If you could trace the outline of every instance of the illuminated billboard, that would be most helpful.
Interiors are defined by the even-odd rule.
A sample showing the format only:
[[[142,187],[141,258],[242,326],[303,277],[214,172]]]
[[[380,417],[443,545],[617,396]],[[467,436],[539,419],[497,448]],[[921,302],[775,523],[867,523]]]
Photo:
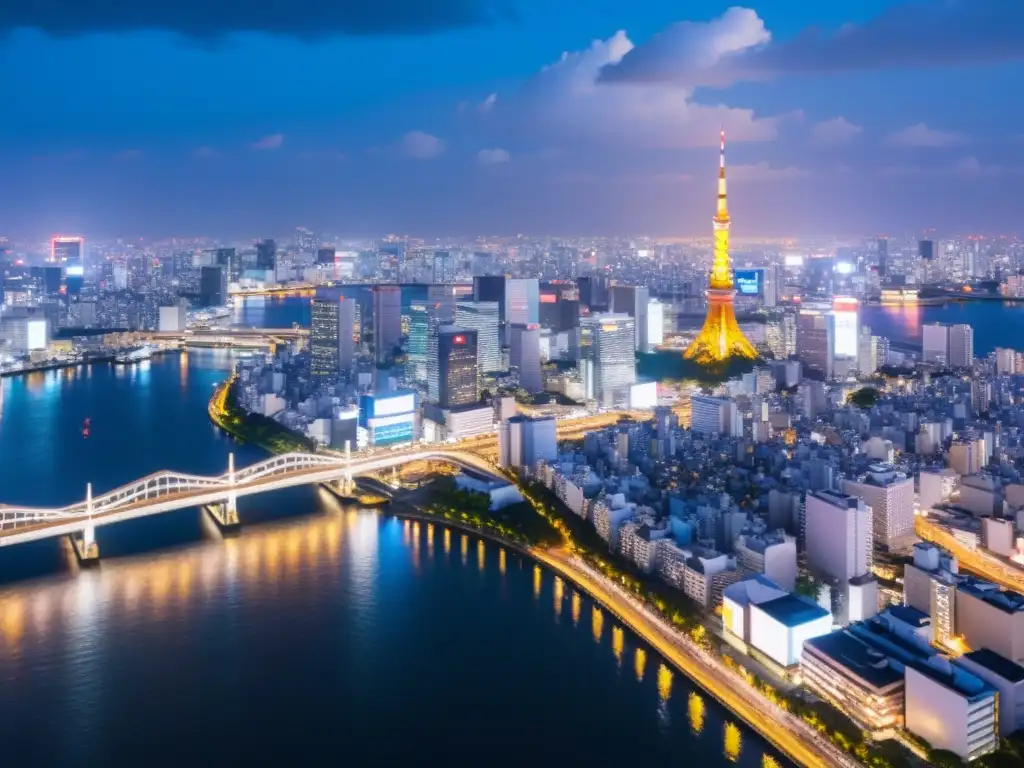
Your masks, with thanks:
[[[466,344],[466,339],[465,335],[458,334],[453,337],[453,344],[461,346]]]
[[[385,418],[400,415],[408,415],[411,419],[417,407],[417,393],[409,390],[403,390],[391,393],[362,395],[360,399],[359,418],[361,426],[366,427],[372,421],[379,421]]]
[[[802,255],[798,254],[786,254],[784,257],[784,264],[786,267],[795,268],[802,267],[804,263],[804,259]]]
[[[66,268],[66,275],[69,277],[80,277],[84,276],[84,268],[81,264],[77,265],[73,265],[69,264]]]
[[[557,294],[549,293],[542,293],[539,297],[540,303],[545,304],[553,304],[557,303],[558,299]]]
[[[760,269],[750,269],[746,270],[734,270],[734,284],[738,293],[743,296],[758,296],[762,295],[763,287],[763,278],[764,272]]]

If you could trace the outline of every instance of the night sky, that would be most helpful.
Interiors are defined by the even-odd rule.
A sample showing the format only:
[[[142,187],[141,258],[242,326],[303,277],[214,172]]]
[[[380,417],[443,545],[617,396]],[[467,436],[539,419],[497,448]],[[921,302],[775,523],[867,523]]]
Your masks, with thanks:
[[[902,233],[930,227],[962,232],[1024,232],[1024,3],[1019,0],[833,0],[763,0],[746,8],[700,0],[251,0],[22,0],[0,4],[0,235],[34,235],[76,231],[99,235],[272,235],[298,225],[356,236],[392,232],[425,234],[706,234],[713,209],[718,128],[728,133],[733,224],[737,236]]]

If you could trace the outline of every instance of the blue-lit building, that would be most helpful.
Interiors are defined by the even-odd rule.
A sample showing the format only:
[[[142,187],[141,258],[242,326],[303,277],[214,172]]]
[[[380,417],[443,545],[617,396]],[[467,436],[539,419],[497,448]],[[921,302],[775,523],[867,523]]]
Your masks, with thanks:
[[[382,446],[413,442],[417,434],[418,408],[418,392],[410,389],[403,389],[386,392],[368,394],[360,396],[359,417],[359,446]]]

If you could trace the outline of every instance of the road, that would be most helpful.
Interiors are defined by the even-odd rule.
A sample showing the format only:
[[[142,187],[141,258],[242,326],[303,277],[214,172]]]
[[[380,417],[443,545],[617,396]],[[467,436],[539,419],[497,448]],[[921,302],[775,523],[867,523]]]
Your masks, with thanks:
[[[1013,591],[1024,593],[1024,570],[979,550],[972,549],[953,536],[942,526],[919,516],[915,520],[915,531],[919,537],[949,551],[956,556],[961,566],[974,574]]]
[[[724,667],[710,655],[670,627],[641,603],[592,570],[565,550],[532,549],[531,554],[551,570],[577,585],[600,603],[685,675],[696,682],[796,763],[806,766],[857,768],[859,763],[841,751],[797,717],[770,703],[737,675]]]

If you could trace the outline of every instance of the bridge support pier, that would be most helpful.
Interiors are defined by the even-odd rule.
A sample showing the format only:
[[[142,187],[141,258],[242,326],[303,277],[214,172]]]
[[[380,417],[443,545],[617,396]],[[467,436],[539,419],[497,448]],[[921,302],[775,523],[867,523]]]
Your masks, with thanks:
[[[91,519],[93,508],[92,485],[88,482],[86,493],[86,509],[89,519],[85,524],[82,531],[70,534],[69,539],[73,550],[80,565],[84,567],[91,567],[99,564],[99,550],[95,535],[95,527]]]
[[[239,533],[242,527],[238,515],[237,509],[231,501],[204,505],[202,509],[224,535],[231,535]]]

